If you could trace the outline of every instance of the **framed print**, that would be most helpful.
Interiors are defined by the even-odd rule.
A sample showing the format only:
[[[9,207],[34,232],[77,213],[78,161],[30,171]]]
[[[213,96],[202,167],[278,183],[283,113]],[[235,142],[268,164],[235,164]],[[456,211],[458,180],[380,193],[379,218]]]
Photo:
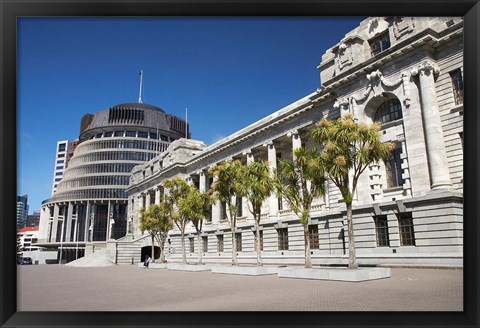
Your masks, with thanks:
[[[325,327],[420,326],[471,327],[478,326],[478,164],[479,1],[419,0],[414,5],[400,1],[213,1],[85,1],[79,0],[19,2],[1,0],[1,194],[1,279],[0,326],[5,327],[68,326],[83,327],[258,326]],[[18,195],[42,188],[40,199],[31,196],[31,209],[41,206],[35,244],[31,243],[28,227],[19,235]],[[270,188],[259,202],[249,193],[255,186],[254,173],[238,167],[251,168],[256,162]],[[238,164],[237,184],[227,189],[221,173]],[[93,256],[102,268],[73,268],[69,270]],[[42,166],[47,153],[56,158],[53,173]],[[348,138],[370,136],[369,140],[348,144],[340,129],[348,131]],[[209,190],[215,195],[198,205],[193,198]],[[185,214],[178,209],[188,201],[199,207]],[[307,161],[317,175],[298,175]],[[152,224],[152,219],[164,215],[164,228]],[[164,272],[164,286],[155,281],[156,272]],[[128,268],[115,283],[116,267]],[[35,245],[44,249],[41,256],[27,248]],[[80,133],[71,139],[68,132],[80,126]],[[184,187],[194,196],[177,196]],[[48,171],[47,184],[36,178]],[[97,99],[92,110],[85,98]],[[306,183],[287,183],[290,176]],[[52,290],[63,297],[49,300]],[[54,154],[45,144],[57,145]],[[17,196],[17,222],[13,221]],[[177,302],[159,302],[171,298]]]

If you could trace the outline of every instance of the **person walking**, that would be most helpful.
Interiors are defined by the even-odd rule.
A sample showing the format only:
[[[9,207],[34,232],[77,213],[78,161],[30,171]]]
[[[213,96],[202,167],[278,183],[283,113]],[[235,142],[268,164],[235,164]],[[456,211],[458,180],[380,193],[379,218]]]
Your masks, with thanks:
[[[147,256],[146,254],[145,258],[144,265],[147,269],[149,266],[150,261],[151,263],[151,259],[148,254]]]

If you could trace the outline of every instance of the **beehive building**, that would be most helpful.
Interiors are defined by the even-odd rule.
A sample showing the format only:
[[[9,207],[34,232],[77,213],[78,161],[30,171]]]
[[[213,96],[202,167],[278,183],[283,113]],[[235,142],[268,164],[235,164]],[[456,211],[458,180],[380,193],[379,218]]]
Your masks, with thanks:
[[[42,203],[39,236],[39,243],[49,247],[68,247],[72,243],[83,248],[87,242],[104,242],[110,239],[118,239],[125,236],[127,227],[127,196],[125,189],[129,184],[131,171],[134,166],[144,163],[158,156],[175,140],[188,135],[188,128],[185,121],[173,115],[168,114],[159,107],[138,102],[121,104],[81,117],[80,132],[77,145],[60,182],[51,198]],[[68,252],[63,251],[64,255],[68,257]]]

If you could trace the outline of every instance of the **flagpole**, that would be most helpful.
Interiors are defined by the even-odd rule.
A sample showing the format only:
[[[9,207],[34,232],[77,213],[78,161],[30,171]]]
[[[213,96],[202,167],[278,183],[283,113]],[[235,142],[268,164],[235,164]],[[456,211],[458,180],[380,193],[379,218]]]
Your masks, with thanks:
[[[142,84],[143,74],[143,70],[141,70],[140,73],[140,83],[139,94],[138,103],[142,103],[141,95],[142,93]]]
[[[188,109],[186,106],[186,125],[185,138],[188,139]]]

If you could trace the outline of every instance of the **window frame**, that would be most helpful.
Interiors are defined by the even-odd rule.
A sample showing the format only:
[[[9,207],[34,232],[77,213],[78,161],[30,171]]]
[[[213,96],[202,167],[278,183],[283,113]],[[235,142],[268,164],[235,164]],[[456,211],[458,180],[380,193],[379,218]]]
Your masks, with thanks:
[[[222,235],[217,235],[217,252],[222,253],[220,252],[224,252],[224,236]]]
[[[454,101],[455,106],[458,106],[463,105],[464,101],[464,88],[463,73],[461,69],[460,68],[454,70],[449,73],[451,81],[452,90]]]
[[[391,42],[389,34],[389,30],[387,28],[387,30],[381,33],[369,40],[370,50],[371,56],[374,57],[380,54],[391,47]],[[384,41],[387,41],[387,44],[384,45]]]
[[[284,250],[289,250],[288,231],[288,227],[284,227],[286,228],[278,228],[277,231],[278,249],[279,251]]]
[[[310,242],[310,249],[319,249],[320,244],[319,239],[319,237],[318,224],[310,224],[312,225],[308,225],[309,236]],[[312,231],[310,230],[315,230],[316,228],[316,231]]]
[[[390,242],[388,226],[388,219],[386,215],[380,215],[376,216],[373,216],[375,226],[376,244],[377,247],[390,247]]]
[[[397,213],[397,215],[399,234],[400,246],[416,246],[415,233],[414,228],[413,217],[411,212],[406,212],[402,213]],[[405,224],[405,221],[408,221],[407,224]]]
[[[397,146],[397,147],[393,149],[389,158],[384,161],[385,169],[386,189],[392,189],[396,188],[403,187],[405,180],[402,176],[403,174],[402,164],[403,160],[401,155],[402,151],[401,147]]]

